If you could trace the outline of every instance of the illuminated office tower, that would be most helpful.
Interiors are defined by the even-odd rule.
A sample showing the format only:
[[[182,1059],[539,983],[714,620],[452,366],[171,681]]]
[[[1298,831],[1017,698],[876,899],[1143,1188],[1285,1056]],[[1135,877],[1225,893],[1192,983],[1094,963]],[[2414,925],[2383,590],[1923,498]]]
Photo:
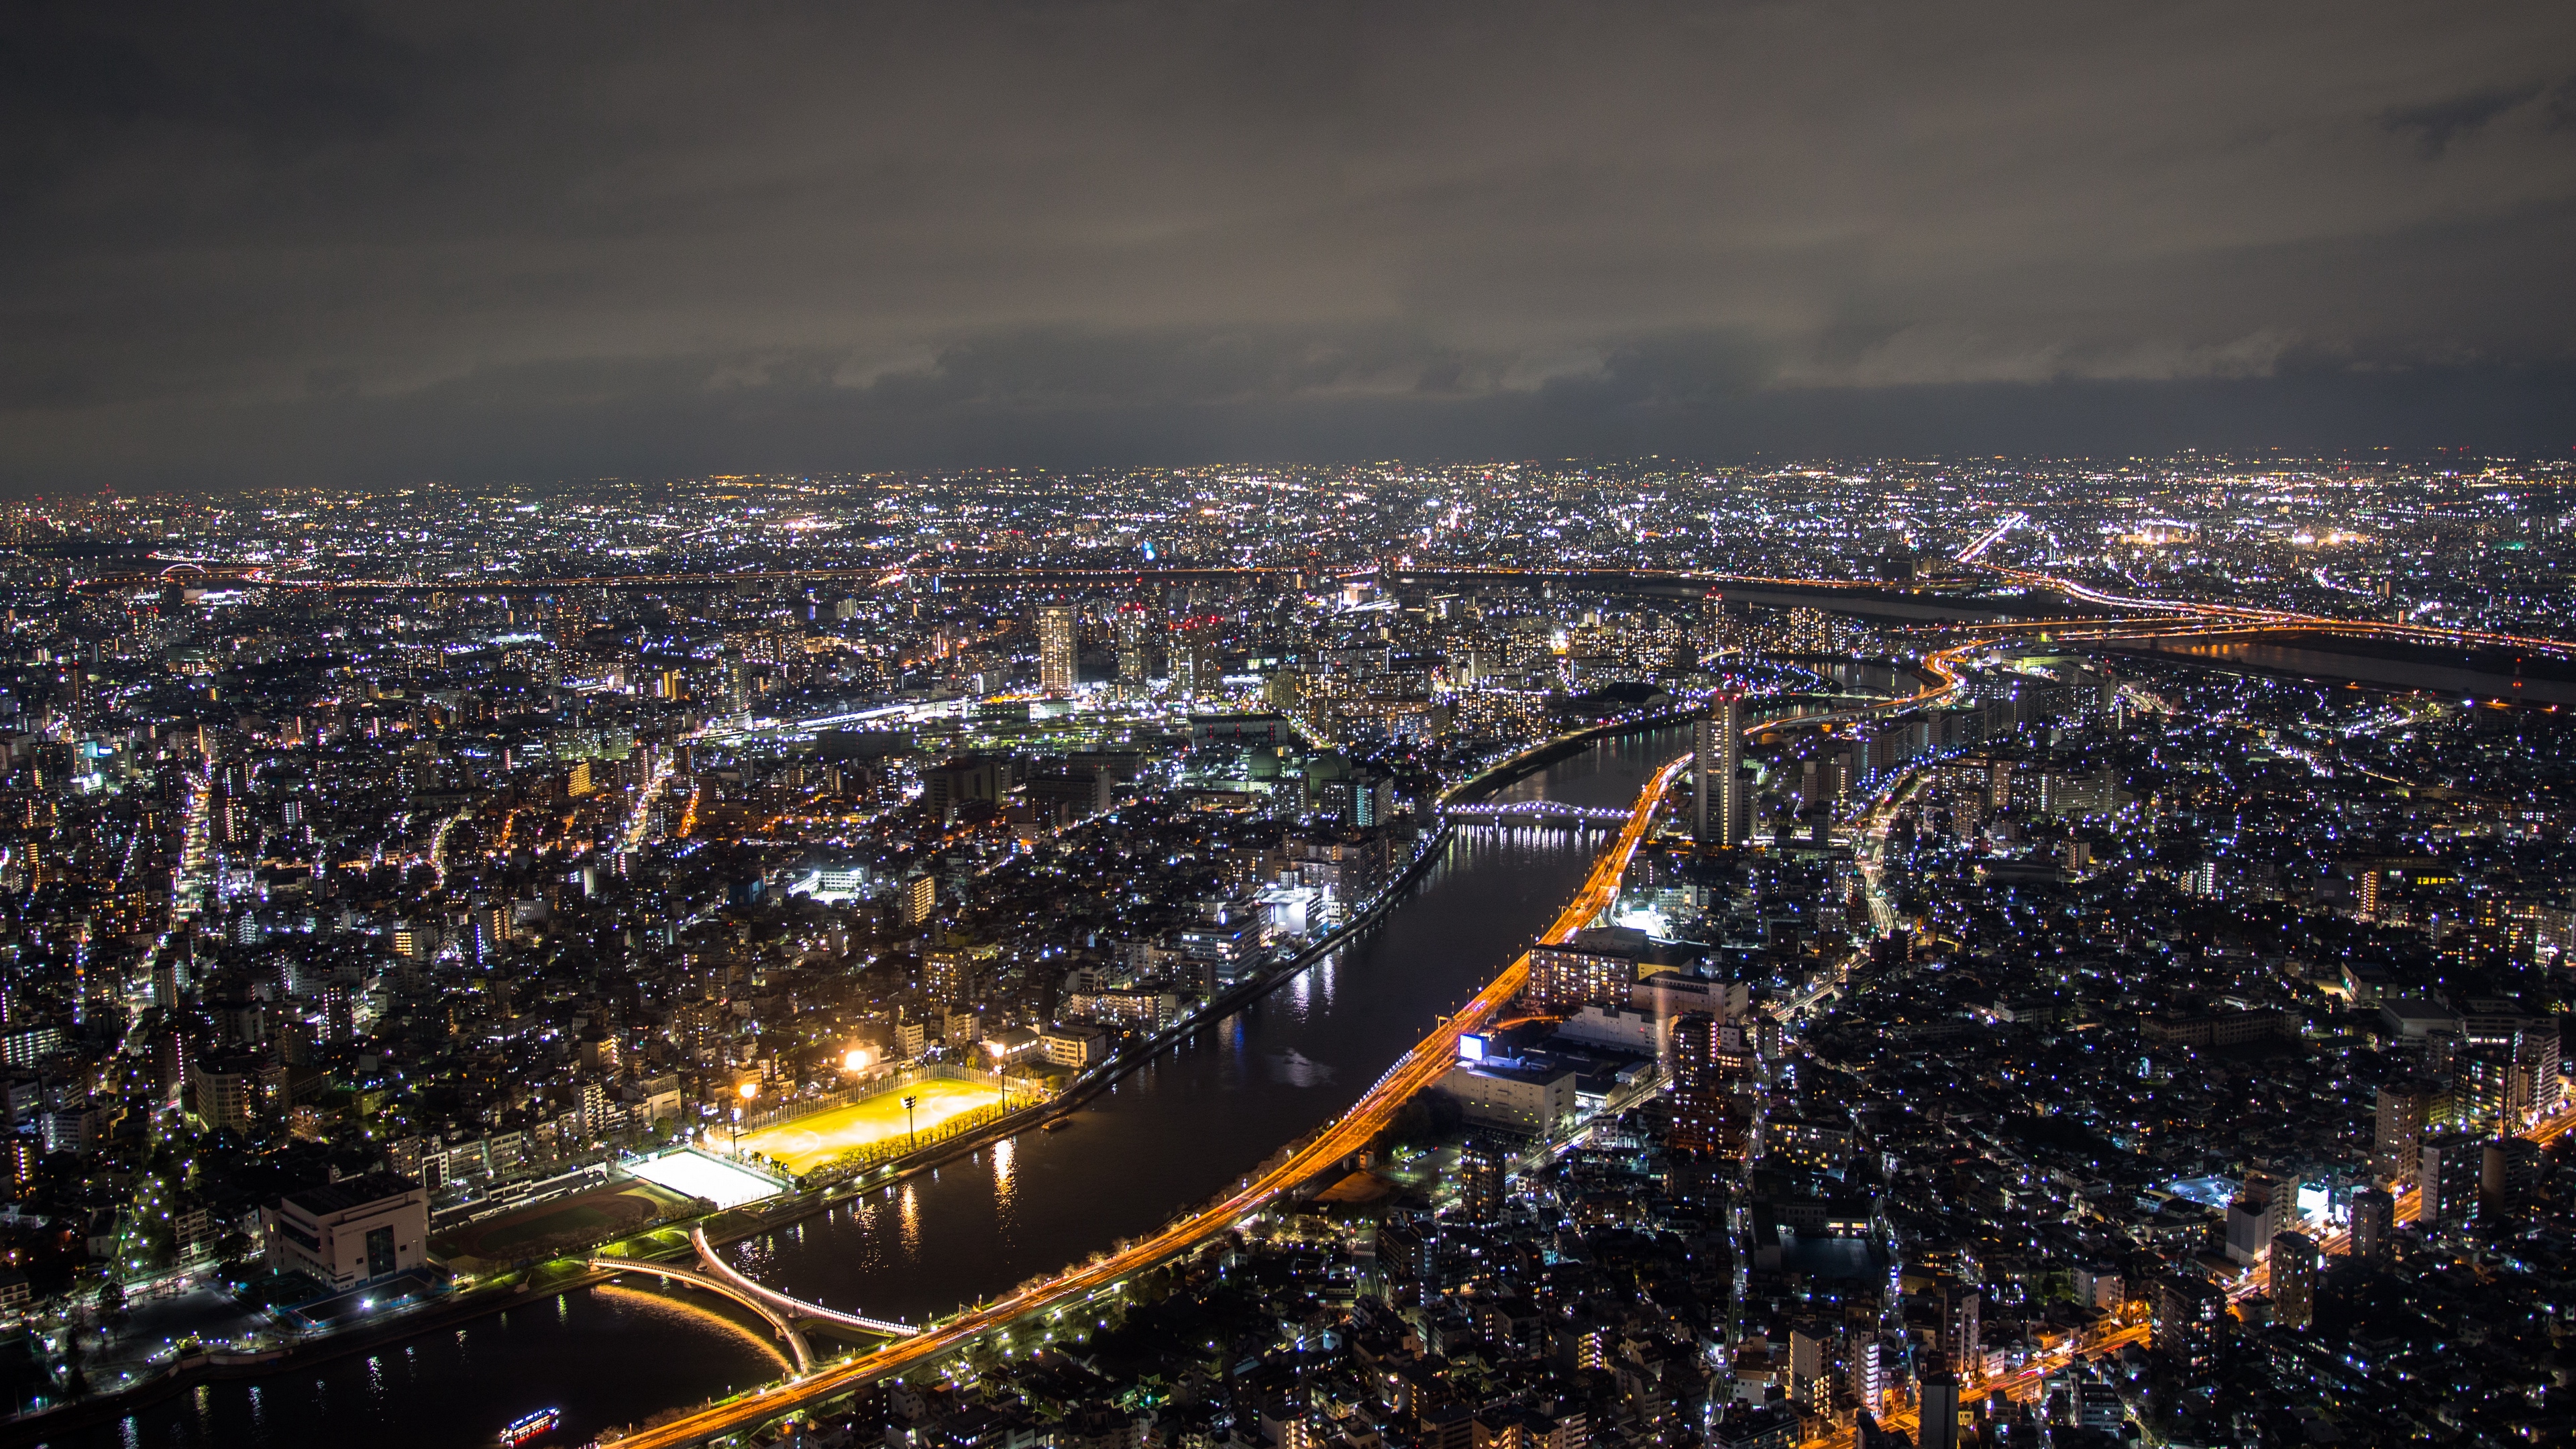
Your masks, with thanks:
[[[1077,611],[1070,605],[1043,606],[1038,612],[1037,627],[1040,664],[1040,688],[1046,693],[1055,695],[1068,694],[1074,690],[1076,675]]]

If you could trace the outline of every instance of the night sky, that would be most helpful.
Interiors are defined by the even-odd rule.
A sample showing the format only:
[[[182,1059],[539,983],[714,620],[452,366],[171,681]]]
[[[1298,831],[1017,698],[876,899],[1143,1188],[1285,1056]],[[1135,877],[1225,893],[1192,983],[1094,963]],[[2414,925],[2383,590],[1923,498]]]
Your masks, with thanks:
[[[2468,447],[2567,457],[2576,409],[2576,5],[2331,3],[1071,4],[181,4],[159,9],[85,2],[0,9],[0,486],[28,489],[551,478],[746,470],[1673,453],[1695,456]]]

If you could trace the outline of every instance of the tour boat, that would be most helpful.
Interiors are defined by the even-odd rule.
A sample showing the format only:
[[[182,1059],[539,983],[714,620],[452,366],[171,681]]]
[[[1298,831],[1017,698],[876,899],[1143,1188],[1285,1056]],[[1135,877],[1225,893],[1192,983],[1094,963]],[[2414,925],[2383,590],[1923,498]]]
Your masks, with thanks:
[[[514,1449],[554,1429],[560,1422],[560,1412],[558,1408],[549,1407],[526,1415],[503,1428],[498,1435],[498,1442],[502,1449]]]

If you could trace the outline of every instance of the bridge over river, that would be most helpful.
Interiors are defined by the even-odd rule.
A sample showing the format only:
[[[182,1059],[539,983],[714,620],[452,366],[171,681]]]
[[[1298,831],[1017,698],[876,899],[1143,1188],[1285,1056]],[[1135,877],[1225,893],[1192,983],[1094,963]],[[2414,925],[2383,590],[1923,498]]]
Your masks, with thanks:
[[[1179,1209],[1223,1196],[1278,1148],[1340,1118],[1401,1058],[1523,952],[1583,884],[1603,843],[1597,830],[1460,829],[1412,892],[1379,925],[1086,1104],[1060,1133],[1027,1132],[928,1174],[836,1203],[827,1213],[712,1251],[734,1274],[777,1295],[773,1301],[739,1288],[806,1333],[837,1312],[875,1333],[949,1318],[964,1303],[1008,1299],[1016,1285],[1157,1234]],[[713,1287],[670,1296],[604,1285],[520,1300],[508,1308],[325,1361],[285,1365],[266,1378],[210,1382],[115,1421],[43,1437],[57,1449],[227,1449],[355,1440],[375,1449],[440,1449],[487,1440],[498,1427],[536,1408],[561,1407],[567,1443],[797,1372],[768,1315]],[[1589,746],[1496,793],[1497,804],[1534,798],[1622,814],[1651,776],[1689,747],[1688,729],[1664,729]],[[704,1255],[672,1266],[717,1281]],[[622,1274],[657,1274],[662,1265],[621,1261]],[[888,1335],[887,1358],[919,1340]]]

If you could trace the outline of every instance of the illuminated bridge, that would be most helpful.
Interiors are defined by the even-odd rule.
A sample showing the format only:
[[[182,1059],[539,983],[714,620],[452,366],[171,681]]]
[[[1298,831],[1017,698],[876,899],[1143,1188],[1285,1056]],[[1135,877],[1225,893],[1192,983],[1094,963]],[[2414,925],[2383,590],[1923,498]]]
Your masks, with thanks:
[[[735,1296],[756,1301],[765,1313],[808,1319],[894,1338],[910,1337],[921,1331],[911,1325],[838,1311],[787,1296],[746,1277],[720,1257],[706,1239],[703,1227],[692,1229],[691,1241],[707,1274],[722,1281]]]
[[[1617,807],[1584,807],[1557,801],[1530,799],[1505,802],[1481,802],[1446,806],[1442,813],[1449,818],[1466,823],[1496,823],[1544,820],[1576,820],[1618,825],[1629,818],[1631,810]]]
[[[1243,1217],[1370,1145],[1403,1105],[1444,1076],[1456,1063],[1459,1037],[1491,1019],[1528,981],[1529,957],[1524,953],[1379,1079],[1343,1117],[1305,1140],[1272,1168],[1250,1177],[1221,1199],[1117,1250],[962,1312],[944,1323],[775,1391],[762,1391],[646,1428],[620,1441],[620,1449],[677,1449],[757,1427],[784,1414],[804,1410],[871,1380],[909,1372],[945,1352],[1027,1315],[1095,1292],[1237,1225]],[[1621,831],[1596,861],[1592,876],[1540,939],[1560,943],[1588,924],[1615,900],[1622,874],[1651,825],[1657,806],[1687,764],[1688,756],[1664,768],[1640,795]]]
[[[724,1279],[665,1263],[616,1258],[592,1258],[587,1261],[590,1268],[615,1274],[652,1274],[667,1284],[675,1281],[726,1297],[763,1317],[788,1344],[793,1356],[796,1376],[801,1379],[813,1371],[813,1358],[807,1341],[783,1312]]]
[[[760,1315],[790,1347],[799,1380],[813,1373],[814,1361],[810,1345],[795,1325],[797,1320],[808,1320],[895,1338],[911,1337],[920,1331],[910,1325],[842,1312],[792,1298],[759,1284],[724,1262],[698,1227],[690,1236],[702,1269],[694,1269],[668,1263],[620,1258],[590,1258],[588,1267],[613,1274],[650,1274],[666,1283],[677,1282],[722,1296]]]

